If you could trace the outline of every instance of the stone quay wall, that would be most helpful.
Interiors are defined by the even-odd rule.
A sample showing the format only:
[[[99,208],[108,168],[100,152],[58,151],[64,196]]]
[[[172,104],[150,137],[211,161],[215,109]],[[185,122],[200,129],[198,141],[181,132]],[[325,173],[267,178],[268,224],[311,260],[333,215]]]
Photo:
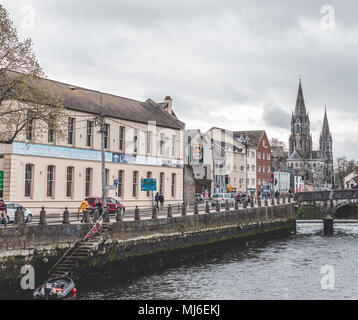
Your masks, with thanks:
[[[116,266],[120,269],[121,264],[128,266],[127,262],[131,260],[143,263],[143,259],[147,264],[153,260],[158,260],[150,258],[164,253],[169,260],[182,252],[185,254],[198,248],[215,243],[219,245],[226,241],[249,241],[257,239],[270,239],[290,235],[296,231],[294,203],[271,206],[258,207],[235,210],[183,216],[178,216],[170,218],[144,219],[137,221],[122,221],[111,223],[109,231],[105,234],[104,238],[92,255],[82,261],[78,268],[74,271],[74,275],[79,277],[85,269],[87,274],[96,273],[101,267]],[[23,265],[29,264],[34,267],[36,274],[36,285],[46,280],[47,272],[51,267],[76,240],[84,236],[91,229],[91,224],[78,224],[62,225],[39,225],[3,228],[0,229],[0,288],[19,288],[21,275],[20,270]]]

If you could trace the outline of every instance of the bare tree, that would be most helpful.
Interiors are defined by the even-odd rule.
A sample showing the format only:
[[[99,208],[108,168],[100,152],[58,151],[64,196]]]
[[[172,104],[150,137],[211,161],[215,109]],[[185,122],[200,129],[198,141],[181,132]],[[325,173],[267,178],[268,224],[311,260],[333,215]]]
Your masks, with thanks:
[[[348,174],[357,169],[357,165],[355,160],[350,160],[348,161],[345,156],[340,157],[336,158],[335,163],[334,172],[335,178],[335,182],[339,184],[340,187],[344,187],[344,179]]]
[[[33,43],[30,38],[20,41],[15,27],[4,7],[0,4],[0,143],[4,143],[11,144],[23,130],[33,130],[40,136],[45,130],[36,130],[46,125],[52,126],[58,136],[63,135],[64,115],[64,109],[60,100],[49,93],[41,86],[41,84],[45,75],[37,60],[36,56],[32,48]]]

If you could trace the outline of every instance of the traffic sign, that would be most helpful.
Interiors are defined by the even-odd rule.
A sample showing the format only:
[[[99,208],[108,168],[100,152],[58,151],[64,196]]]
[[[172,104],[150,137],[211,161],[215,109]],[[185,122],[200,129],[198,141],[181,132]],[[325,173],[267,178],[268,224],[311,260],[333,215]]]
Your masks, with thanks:
[[[118,186],[118,180],[116,179],[114,179],[113,185],[116,186]]]
[[[155,191],[157,189],[156,186],[156,179],[142,179],[141,182],[141,191]]]
[[[3,190],[3,184],[4,176],[4,172],[2,171],[0,171],[0,190]]]
[[[114,185],[107,185],[106,188],[106,190],[116,190],[117,187]]]

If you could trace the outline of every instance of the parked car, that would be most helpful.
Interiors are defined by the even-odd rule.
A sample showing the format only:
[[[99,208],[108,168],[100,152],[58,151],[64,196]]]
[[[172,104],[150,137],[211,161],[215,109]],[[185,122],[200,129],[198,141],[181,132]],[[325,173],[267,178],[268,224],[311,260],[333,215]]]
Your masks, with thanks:
[[[230,205],[234,205],[235,203],[235,199],[232,193],[213,193],[211,199],[211,203],[214,208],[215,205],[218,200],[221,206],[225,206],[226,201],[228,201]]]
[[[199,203],[203,203],[205,200],[204,196],[202,195],[204,194],[199,193],[195,193],[195,200],[199,201],[197,202]]]
[[[247,196],[247,193],[243,192],[239,192],[238,194],[237,192],[235,199],[236,197],[236,200],[240,202],[244,201]]]
[[[18,208],[19,208],[22,210],[24,210],[24,217],[26,222],[31,222],[33,218],[33,213],[28,209],[17,203],[7,202],[5,202],[7,209],[7,214],[8,218],[7,222],[14,222],[15,218],[15,213]]]
[[[109,213],[115,213],[117,210],[117,208],[123,209],[121,208],[125,207],[120,202],[113,198],[109,197],[107,197],[106,200],[107,207],[109,211]],[[102,197],[89,197],[85,199],[89,204],[90,208],[92,209],[99,203],[103,204],[102,203]]]

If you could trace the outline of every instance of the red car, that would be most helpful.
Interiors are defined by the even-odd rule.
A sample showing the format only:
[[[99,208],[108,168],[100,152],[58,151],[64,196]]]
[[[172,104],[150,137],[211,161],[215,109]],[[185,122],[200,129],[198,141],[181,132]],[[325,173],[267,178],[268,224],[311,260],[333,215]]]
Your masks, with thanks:
[[[113,198],[109,197],[107,197],[106,200],[106,204],[108,209],[110,213],[115,213],[118,207],[119,208],[121,209],[125,206],[118,201]],[[101,203],[102,205],[102,197],[89,197],[85,199],[89,204],[93,209],[98,203]]]

